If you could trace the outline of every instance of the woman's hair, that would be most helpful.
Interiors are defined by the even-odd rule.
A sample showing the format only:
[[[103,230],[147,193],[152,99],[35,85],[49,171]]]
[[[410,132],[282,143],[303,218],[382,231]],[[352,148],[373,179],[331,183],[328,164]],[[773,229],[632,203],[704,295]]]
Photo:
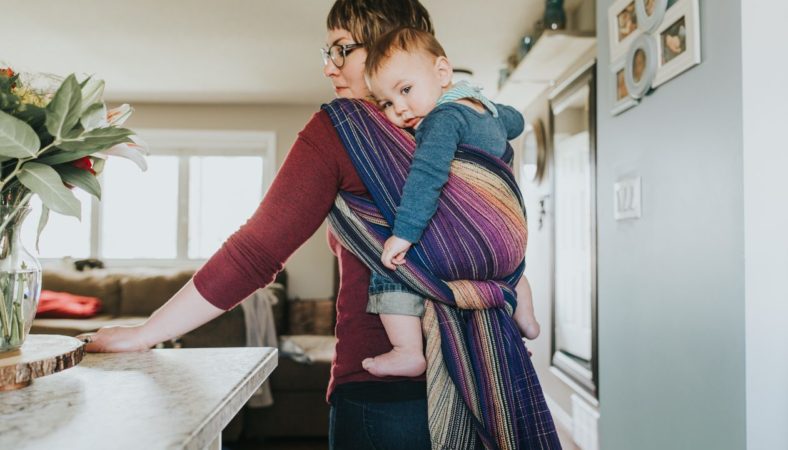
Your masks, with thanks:
[[[365,75],[370,77],[375,75],[392,55],[395,51],[401,51],[410,53],[423,52],[436,58],[441,57],[446,57],[445,51],[433,34],[414,28],[405,27],[392,30],[382,36],[371,45],[367,47],[368,51],[365,66]]]
[[[410,27],[434,34],[431,20],[427,11],[418,0],[337,0],[329,12],[327,19],[327,29],[347,29],[355,40],[368,46],[372,45],[384,34],[394,29],[404,27]]]

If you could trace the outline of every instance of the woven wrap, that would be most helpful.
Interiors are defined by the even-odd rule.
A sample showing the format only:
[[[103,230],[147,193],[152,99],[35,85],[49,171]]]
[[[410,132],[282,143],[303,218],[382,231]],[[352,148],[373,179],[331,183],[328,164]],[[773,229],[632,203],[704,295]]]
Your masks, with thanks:
[[[427,298],[423,326],[426,342],[429,424],[433,449],[560,449],[560,444],[537,377],[517,328],[511,316],[516,299],[514,288],[524,269],[524,254],[527,238],[526,219],[520,193],[508,163],[513,155],[510,147],[501,160],[481,150],[461,146],[455,156],[448,181],[443,188],[438,208],[420,242],[409,250],[406,263],[393,273],[380,263],[381,246],[391,234],[391,228],[415,148],[415,142],[409,134],[395,127],[370,103],[358,100],[339,99],[323,107],[328,113],[358,173],[371,195],[372,200],[341,191],[329,216],[330,224],[341,243],[374,270],[387,275]]]

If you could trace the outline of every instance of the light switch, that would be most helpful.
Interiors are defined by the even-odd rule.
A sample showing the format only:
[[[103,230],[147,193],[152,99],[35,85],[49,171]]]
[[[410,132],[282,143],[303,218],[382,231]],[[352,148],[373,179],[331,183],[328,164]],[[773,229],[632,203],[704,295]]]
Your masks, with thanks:
[[[614,214],[615,220],[637,219],[641,217],[641,177],[628,177],[620,180],[614,184]]]

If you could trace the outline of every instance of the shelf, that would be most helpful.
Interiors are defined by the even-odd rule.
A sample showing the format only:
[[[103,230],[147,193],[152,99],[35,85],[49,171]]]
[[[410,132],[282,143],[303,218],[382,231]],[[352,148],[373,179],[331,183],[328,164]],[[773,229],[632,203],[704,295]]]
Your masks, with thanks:
[[[551,32],[547,31],[541,36],[515,69],[495,98],[495,102],[512,105],[519,110],[524,110],[545,91],[559,82],[566,72],[586,59],[593,59],[595,55],[596,39],[592,33],[558,32]]]

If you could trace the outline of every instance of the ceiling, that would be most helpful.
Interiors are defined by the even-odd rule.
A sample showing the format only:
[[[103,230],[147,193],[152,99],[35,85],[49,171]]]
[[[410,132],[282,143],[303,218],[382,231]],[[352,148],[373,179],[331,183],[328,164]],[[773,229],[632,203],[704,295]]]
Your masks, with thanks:
[[[88,0],[2,0],[4,25],[0,28],[0,60],[19,70],[35,72],[42,71],[64,75],[73,72],[94,74],[107,81],[106,98],[111,101],[193,103],[315,104],[331,99],[331,90],[322,75],[319,49],[325,42],[325,18],[334,0],[145,0],[125,1]],[[520,37],[531,31],[543,12],[544,0],[422,0],[432,16],[438,37],[454,66],[472,69],[477,82],[484,86],[490,96],[495,91],[499,67],[516,48]],[[565,1],[567,11],[574,10],[582,0]]]

